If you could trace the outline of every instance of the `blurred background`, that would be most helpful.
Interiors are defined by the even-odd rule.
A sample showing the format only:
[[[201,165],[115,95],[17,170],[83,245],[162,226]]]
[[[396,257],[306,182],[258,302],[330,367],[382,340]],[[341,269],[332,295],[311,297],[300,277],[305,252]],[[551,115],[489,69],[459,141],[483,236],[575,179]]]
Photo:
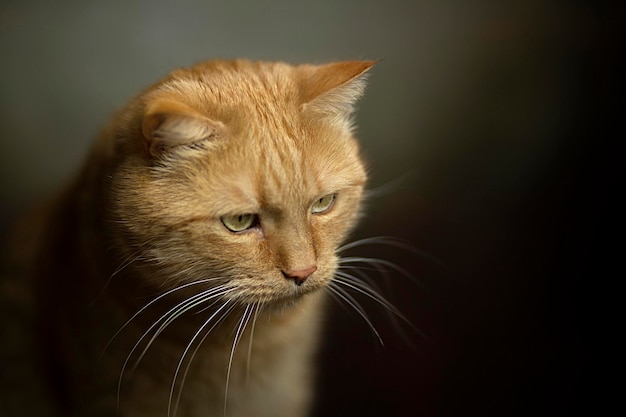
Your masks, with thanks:
[[[617,190],[617,174],[623,170],[612,141],[623,136],[623,128],[618,129],[613,106],[624,74],[615,67],[625,7],[621,2],[397,0],[231,1],[50,1],[2,0],[0,4],[0,210],[2,231],[30,204],[65,183],[77,169],[93,138],[111,113],[137,92],[175,68],[218,56],[317,63],[348,59],[380,59],[358,111],[358,133],[369,166],[374,197],[355,237],[394,236],[425,253],[384,246],[363,247],[350,253],[388,259],[411,273],[413,279],[394,272],[380,279],[382,290],[420,331],[394,324],[380,307],[361,299],[386,344],[382,348],[357,313],[333,307],[321,359],[315,416],[455,416],[596,415],[601,403],[596,401],[589,347],[597,342],[595,289],[605,288],[609,262],[618,251],[607,246],[611,208],[607,198]]]

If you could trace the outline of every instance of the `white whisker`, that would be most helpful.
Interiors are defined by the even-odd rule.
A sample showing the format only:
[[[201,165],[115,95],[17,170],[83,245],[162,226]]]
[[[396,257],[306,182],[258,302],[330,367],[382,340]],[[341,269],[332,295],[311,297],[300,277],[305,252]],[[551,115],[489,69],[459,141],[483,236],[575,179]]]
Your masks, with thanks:
[[[334,293],[349,305],[363,318],[370,328],[378,340],[381,346],[385,346],[379,333],[363,309],[357,301],[349,294],[339,287],[335,283],[331,281],[327,288]]]
[[[125,322],[117,332],[113,335],[109,341],[105,346],[102,353],[101,352],[100,358],[102,357],[110,345],[119,334],[138,316],[148,308],[155,303],[167,296],[175,292],[186,288],[191,286],[208,282],[217,280],[215,279],[204,279],[202,280],[194,281],[177,287],[170,290],[160,295],[151,301],[134,314],[130,319]]]
[[[378,303],[408,323],[410,323],[408,319],[401,314],[388,300],[368,286],[357,279],[348,274],[337,271],[336,274],[335,282],[352,289],[364,295]]]
[[[425,338],[429,338],[421,331],[414,326],[412,322],[397,309],[394,305],[381,295],[368,286],[357,279],[346,274],[341,274],[342,278],[336,278],[335,281],[336,282],[362,294],[373,300],[383,306],[388,314],[389,319],[404,340],[411,345],[413,344],[403,330],[396,318],[396,317],[400,319],[412,329]]]
[[[402,185],[406,183],[411,179],[416,177],[416,172],[410,171],[389,181],[388,182],[374,188],[368,189],[364,191],[364,199],[378,198],[386,195],[391,194],[400,189]]]
[[[256,322],[259,312],[261,308],[261,303],[255,303],[254,305],[255,307],[253,319],[251,326],[250,339],[249,337],[248,350],[246,364],[246,381],[248,381],[250,376],[251,352],[252,354],[253,339]]]
[[[145,244],[140,245],[140,247],[132,254],[127,257],[120,265],[110,276],[109,280],[111,279],[122,271],[134,262],[142,257],[142,253],[141,252],[143,248],[148,242],[143,243]]]
[[[386,298],[381,294],[383,293],[374,280],[362,271],[372,268],[378,272],[386,281],[389,285],[389,269],[396,271],[408,278],[413,282],[419,285],[419,281],[408,271],[392,262],[377,258],[357,257],[344,257],[339,260],[339,269],[335,274],[335,282],[361,294],[373,300],[377,303],[384,307],[384,311],[388,314],[389,319],[396,330],[400,335],[409,345],[414,346],[398,321],[400,319],[425,339],[429,339],[423,332],[416,328],[410,320],[405,316]]]
[[[135,363],[130,373],[132,373],[146,353],[156,338],[174,321],[182,315],[207,301],[220,297],[231,291],[231,289],[224,289],[220,286],[203,292],[193,296],[177,305],[160,318],[151,326],[148,332],[157,324],[162,320],[164,320],[159,327],[154,333],[141,353]]]
[[[440,267],[445,268],[445,264],[440,259],[425,251],[421,250],[402,240],[387,236],[382,236],[378,237],[372,237],[360,239],[344,244],[336,250],[337,253],[341,253],[353,248],[368,245],[381,245],[395,247],[417,255],[421,257],[429,260]]]
[[[220,297],[232,290],[226,289],[222,286],[219,287],[211,288],[182,301],[169,310],[153,323],[142,335],[132,348],[122,366],[118,383],[118,407],[119,405],[122,381],[127,367],[134,353],[139,347],[143,341],[159,323],[163,322],[157,331],[152,335],[130,371],[132,374],[150,347],[153,342],[164,329],[172,322],[186,312],[200,304],[218,297]],[[156,301],[173,292],[187,286],[192,285],[190,283],[169,291],[153,300],[136,313],[122,328],[118,333],[139,314]]]
[[[200,327],[187,345],[181,356],[181,357],[175,371],[171,387],[168,403],[168,416],[176,416],[177,411],[181,397],[186,377],[191,363],[199,347],[205,339],[223,318],[232,310],[232,306],[220,319],[215,322],[198,344],[193,352],[183,375],[180,385],[178,395],[173,414],[171,413],[172,409],[172,400],[176,382],[182,365],[187,354],[196,339],[206,326],[210,324],[213,319],[226,307],[227,307],[232,300],[226,300],[223,305],[213,312],[207,320]]]
[[[337,263],[342,267],[351,264],[361,264],[370,265],[376,268],[381,271],[380,267],[386,267],[392,269],[397,272],[406,277],[413,282],[419,285],[421,284],[414,275],[405,269],[399,266],[392,262],[381,259],[374,258],[360,257],[343,257]]]
[[[373,289],[381,293],[383,292],[374,279],[363,271],[371,269],[362,267],[359,266],[348,265],[344,265],[340,265],[338,271],[348,274],[344,271],[348,271],[354,276],[352,277],[368,285]],[[381,267],[375,267],[376,271],[380,273],[384,278],[388,279],[389,277],[386,270]]]
[[[197,262],[189,262],[189,265],[185,268],[177,270],[176,272],[170,273],[167,276],[161,283],[162,287],[170,286],[172,282],[176,282],[176,281],[180,280],[180,277],[184,277],[185,275],[189,276],[193,276],[192,271],[199,266],[198,265]]]
[[[224,398],[224,416],[226,416],[227,408],[229,385],[233,359],[240,338],[243,333],[252,313],[252,309],[250,304],[247,304],[244,312],[240,321],[234,337],[228,364],[226,382]]]
[[[130,265],[143,257],[142,250],[146,245],[153,240],[148,240],[143,243],[130,255],[125,258],[120,265],[109,277],[98,294],[90,304],[91,307],[97,302],[104,293],[110,284],[114,277]]]
[[[371,237],[359,239],[345,244],[336,249],[337,253],[341,253],[347,250],[357,247],[374,244],[397,246],[410,250],[413,249],[410,245],[395,238],[387,236],[381,236],[377,237]]]

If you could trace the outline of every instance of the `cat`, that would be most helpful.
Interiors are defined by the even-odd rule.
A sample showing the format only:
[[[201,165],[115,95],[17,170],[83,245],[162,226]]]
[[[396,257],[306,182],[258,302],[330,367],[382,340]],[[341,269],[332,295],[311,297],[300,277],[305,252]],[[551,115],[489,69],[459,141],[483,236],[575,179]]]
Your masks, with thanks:
[[[315,358],[327,295],[351,301],[338,285],[339,249],[358,220],[367,174],[353,130],[354,105],[362,95],[373,61],[334,62],[322,65],[291,65],[287,63],[214,60],[174,71],[130,101],[114,117],[95,142],[78,177],[48,205],[27,220],[19,238],[39,243],[31,247],[22,242],[22,260],[32,267],[29,275],[34,294],[24,295],[34,312],[24,320],[36,326],[37,338],[25,352],[41,353],[36,360],[12,364],[41,374],[36,378],[11,385],[29,384],[40,397],[15,406],[14,415],[37,415],[24,410],[28,405],[44,415],[83,416],[221,416],[296,417],[308,415],[314,396]],[[22,282],[4,282],[2,292],[18,299]]]

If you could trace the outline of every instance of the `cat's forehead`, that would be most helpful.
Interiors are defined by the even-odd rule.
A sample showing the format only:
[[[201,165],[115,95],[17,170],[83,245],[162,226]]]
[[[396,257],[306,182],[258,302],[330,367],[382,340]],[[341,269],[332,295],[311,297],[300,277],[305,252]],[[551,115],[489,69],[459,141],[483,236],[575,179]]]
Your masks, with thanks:
[[[204,162],[208,165],[209,178],[214,190],[224,197],[224,204],[232,204],[241,210],[282,209],[310,204],[312,200],[332,192],[336,192],[348,187],[362,184],[366,178],[355,148],[351,143],[337,144],[331,147],[322,139],[313,137],[291,137],[277,134],[261,136],[256,136],[250,132],[243,137],[232,139],[232,143],[226,141],[219,153],[208,155]],[[333,138],[338,141],[352,141],[352,138]]]
[[[226,193],[231,199],[258,206],[276,206],[288,201],[293,202],[316,194],[325,187],[325,178],[321,174],[314,160],[307,158],[307,152],[294,144],[295,140],[287,138],[266,137],[262,138],[252,138],[250,134],[246,140],[233,144],[221,154],[222,163],[220,169],[226,171],[219,182],[219,186],[226,188]]]

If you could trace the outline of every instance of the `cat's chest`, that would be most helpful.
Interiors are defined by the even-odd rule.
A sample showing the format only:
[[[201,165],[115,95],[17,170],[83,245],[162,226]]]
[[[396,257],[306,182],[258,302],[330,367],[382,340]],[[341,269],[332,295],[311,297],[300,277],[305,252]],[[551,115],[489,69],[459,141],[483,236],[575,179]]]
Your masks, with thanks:
[[[164,342],[151,348],[141,360],[140,366],[129,376],[127,384],[122,390],[122,415],[145,416],[161,415],[167,410],[172,415],[193,417],[198,416],[264,416],[273,417],[302,415],[310,402],[311,382],[310,369],[316,344],[315,340],[319,310],[308,310],[307,314],[299,313],[296,317],[281,320],[278,316],[258,318],[253,329],[251,320],[236,339],[237,328],[227,337],[212,338],[192,337],[183,343]]]

